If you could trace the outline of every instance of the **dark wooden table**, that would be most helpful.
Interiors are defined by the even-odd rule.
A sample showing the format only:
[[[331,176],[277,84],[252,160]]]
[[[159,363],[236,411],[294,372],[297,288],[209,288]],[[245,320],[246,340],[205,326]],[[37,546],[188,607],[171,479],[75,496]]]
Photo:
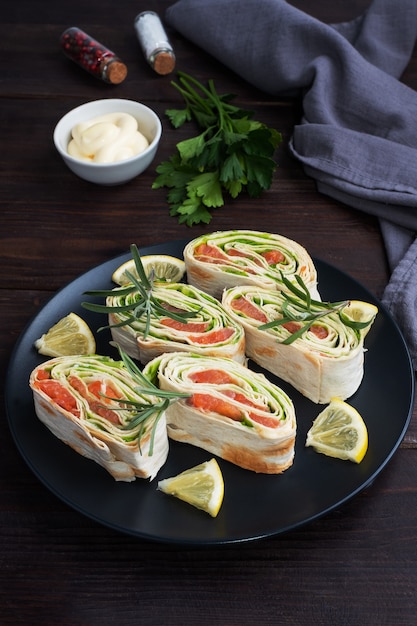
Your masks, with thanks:
[[[1,149],[0,154],[0,239],[1,378],[3,382],[14,345],[27,324],[55,292],[85,271],[128,250],[133,240],[140,248],[169,240],[190,238],[211,230],[235,228],[259,229],[281,233],[302,243],[312,253],[348,273],[380,297],[388,278],[388,267],[378,223],[373,218],[318,194],[314,183],[288,153],[287,142],[301,113],[298,99],[272,100],[246,83],[174,32],[170,33],[177,55],[177,67],[204,80],[213,77],[220,92],[235,92],[241,105],[256,111],[256,117],[283,132],[284,142],[277,154],[279,165],[271,190],[257,202],[244,197],[216,212],[210,225],[187,228],[169,216],[164,190],[151,191],[155,166],[133,182],[117,188],[98,187],[82,181],[68,171],[53,148],[52,130],[64,112],[84,101],[115,96],[140,100],[154,108],[164,121],[164,133],[157,159],[158,163],[172,154],[176,143],[190,134],[190,129],[172,130],[164,114],[166,107],[180,101],[169,79],[155,75],[142,58],[133,30],[134,15],[145,9],[154,9],[162,15],[170,2],[161,0],[115,3],[108,0],[66,2],[15,0],[2,13],[0,32],[2,67],[0,82]],[[145,541],[113,531],[77,513],[48,491],[30,470],[16,448],[2,408],[0,430],[0,624],[87,626],[111,624],[255,626],[259,625],[414,625],[417,606],[417,436],[416,413],[399,451],[373,484],[344,506],[302,528],[261,541],[209,547],[167,545]],[[60,33],[69,26],[78,25],[117,52],[130,68],[127,80],[113,88],[85,74],[62,55],[58,43]],[[368,6],[368,0],[291,0],[294,5],[327,22],[352,19]],[[404,82],[417,89],[417,53],[403,76]]]

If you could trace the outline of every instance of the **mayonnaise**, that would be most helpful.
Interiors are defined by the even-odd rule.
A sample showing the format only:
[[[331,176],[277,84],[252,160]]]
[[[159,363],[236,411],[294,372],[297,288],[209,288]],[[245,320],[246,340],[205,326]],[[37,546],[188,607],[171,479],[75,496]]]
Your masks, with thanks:
[[[137,121],[132,115],[125,113],[109,113],[79,124],[72,129],[72,138],[68,145],[68,153],[75,158],[96,163],[111,163],[130,158],[142,152],[148,147],[149,143],[145,136],[139,131]]]

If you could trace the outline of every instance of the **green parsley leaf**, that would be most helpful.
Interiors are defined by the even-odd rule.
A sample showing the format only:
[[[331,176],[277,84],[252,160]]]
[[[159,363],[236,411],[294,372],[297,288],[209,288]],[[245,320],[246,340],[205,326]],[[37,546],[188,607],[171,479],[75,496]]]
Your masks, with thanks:
[[[245,169],[247,174],[248,182],[253,182],[258,184],[261,189],[267,189],[271,186],[274,169],[274,166],[270,159],[266,157],[257,155],[245,155],[243,159],[245,164]]]
[[[200,223],[208,224],[211,220],[210,209],[219,208],[225,204],[224,193],[234,199],[245,190],[251,197],[257,197],[265,190],[269,189],[277,166],[272,156],[282,140],[281,133],[252,118],[254,113],[231,104],[235,96],[231,94],[218,95],[213,80],[208,81],[207,87],[191,76],[183,72],[178,72],[178,83],[172,82],[185,101],[185,109],[168,109],[166,113],[172,125],[177,129],[188,121],[194,120],[202,131],[199,135],[178,143],[176,152],[169,160],[162,163],[155,169],[158,175],[152,185],[153,189],[168,187],[167,199],[170,209],[170,215],[177,217],[180,222],[189,226]]]
[[[223,185],[226,190],[230,195],[232,198],[236,198],[242,191],[246,182],[246,180],[244,184],[242,182],[238,181],[227,181],[229,182],[224,182]]]
[[[197,156],[201,154],[205,148],[205,144],[206,140],[205,133],[203,133],[197,136],[183,141],[177,144],[177,149],[182,160],[183,161],[188,161]]]
[[[236,153],[232,153],[231,155],[226,158],[221,169],[219,178],[223,183],[238,181],[242,179],[244,171],[242,167],[241,163]]]
[[[205,172],[196,176],[188,183],[187,188],[190,196],[195,195],[201,198],[206,207],[218,207],[223,206],[224,202],[218,172]]]
[[[188,197],[179,207],[171,209],[170,214],[179,216],[179,223],[184,223],[189,226],[200,223],[208,224],[211,220],[211,213],[203,203],[201,198],[198,197],[196,193]]]
[[[187,108],[180,110],[174,109],[170,109],[166,110],[166,114],[174,128],[178,128],[183,125],[187,121],[191,121],[192,118],[190,110]]]

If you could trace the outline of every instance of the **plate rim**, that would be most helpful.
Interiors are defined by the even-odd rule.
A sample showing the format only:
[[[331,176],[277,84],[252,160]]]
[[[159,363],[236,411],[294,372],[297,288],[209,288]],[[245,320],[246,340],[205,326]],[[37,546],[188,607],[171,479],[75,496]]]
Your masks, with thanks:
[[[127,251],[90,268],[63,286],[52,295],[31,318],[24,327],[13,348],[6,371],[5,382],[5,400],[7,421],[15,444],[23,459],[40,482],[60,500],[76,511],[100,524],[127,535],[150,541],[184,545],[219,545],[248,542],[282,534],[308,524],[328,514],[337,507],[342,506],[369,486],[388,464],[399,447],[408,429],[412,415],[415,395],[415,382],[414,371],[409,350],[399,325],[384,305],[367,288],[354,278],[334,265],[317,257],[313,257],[313,262],[329,271],[338,273],[368,295],[370,301],[376,304],[393,327],[404,351],[404,364],[409,374],[408,385],[410,389],[407,415],[402,417],[402,427],[396,440],[391,444],[389,452],[370,475],[352,491],[318,511],[298,521],[274,530],[232,537],[186,538],[188,537],[161,536],[147,532],[140,532],[112,523],[77,505],[64,494],[59,492],[39,470],[27,454],[16,430],[16,425],[11,412],[9,392],[13,366],[28,333],[39,319],[43,311],[59,300],[60,295],[64,292],[69,292],[74,285],[86,279],[89,274],[93,275],[104,268],[123,261],[129,255]],[[169,241],[138,248],[141,254],[153,254],[166,246],[183,247],[194,237]],[[318,270],[318,277],[320,283],[320,274]]]

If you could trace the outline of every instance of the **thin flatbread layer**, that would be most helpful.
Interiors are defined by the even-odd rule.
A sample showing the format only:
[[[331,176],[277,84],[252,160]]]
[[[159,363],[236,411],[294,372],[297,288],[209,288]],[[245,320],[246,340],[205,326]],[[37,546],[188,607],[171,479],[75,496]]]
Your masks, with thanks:
[[[168,315],[152,313],[148,328],[145,316],[129,321],[129,312],[111,312],[108,317],[113,340],[129,355],[144,364],[163,353],[182,351],[230,358],[242,364],[245,360],[245,337],[243,329],[224,309],[216,299],[195,287],[181,283],[156,284],[153,289],[153,297],[158,301],[162,308],[192,316],[185,318],[183,323],[172,320]],[[135,291],[128,295],[122,295],[123,289],[115,289],[112,296],[108,296],[106,304],[112,308],[136,303],[140,297],[139,291]],[[120,326],[125,320],[130,322]]]
[[[286,393],[267,379],[263,374],[253,372],[246,367],[233,361],[219,357],[211,358],[197,354],[174,353],[162,355],[145,366],[144,373],[162,389],[190,394],[188,398],[182,399],[170,405],[166,412],[168,434],[171,439],[197,446],[210,452],[245,469],[265,474],[280,474],[293,464],[296,432],[296,419],[294,405]]]
[[[224,289],[240,285],[249,285],[280,290],[285,288],[282,279],[282,275],[293,282],[295,274],[300,276],[314,298],[319,299],[317,284],[317,273],[312,259],[304,247],[291,239],[277,234],[246,230],[233,230],[229,231],[220,231],[201,236],[189,242],[184,249],[184,260],[186,265],[187,279],[190,284],[195,285],[220,300]]]
[[[360,386],[364,372],[364,338],[366,334],[345,325],[337,312],[331,312],[318,318],[309,330],[289,345],[282,343],[296,330],[290,325],[279,325],[265,329],[259,328],[264,324],[285,317],[283,310],[284,299],[282,293],[276,291],[255,289],[251,287],[236,287],[224,292],[223,304],[226,309],[245,329],[247,355],[263,368],[289,383],[301,393],[315,403],[329,403],[334,396],[343,399],[349,398]]]
[[[150,417],[143,432],[138,425],[129,429],[129,421],[136,412],[120,401],[129,400],[152,404],[152,396],[141,396],[135,388],[138,384],[120,362],[100,356],[55,357],[32,370],[29,383],[33,393],[36,415],[54,435],[77,452],[101,465],[118,481],[133,481],[137,477],[153,479],[166,460],[169,446],[166,430],[165,414]],[[150,434],[155,425],[154,435]],[[105,396],[111,394],[112,400]]]

